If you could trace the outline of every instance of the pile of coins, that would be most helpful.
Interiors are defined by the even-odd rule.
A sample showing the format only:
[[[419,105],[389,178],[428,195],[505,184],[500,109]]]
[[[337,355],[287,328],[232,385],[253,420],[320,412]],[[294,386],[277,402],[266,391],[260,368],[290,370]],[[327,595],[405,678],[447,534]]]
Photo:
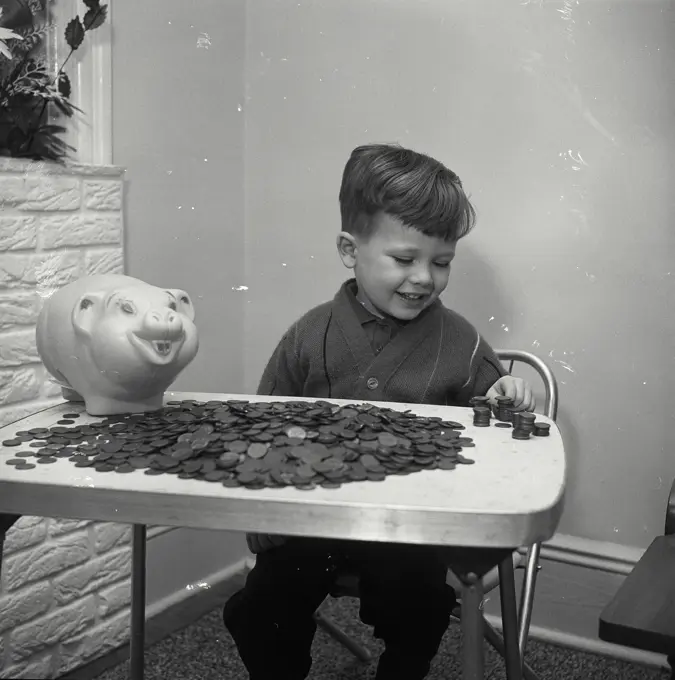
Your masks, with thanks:
[[[470,404],[473,408],[474,414],[473,425],[476,427],[489,427],[491,422],[491,409],[488,397],[482,396],[477,396],[470,399]]]
[[[535,422],[536,414],[529,412],[517,412],[513,410],[513,400],[505,396],[496,397],[496,404],[490,405],[488,397],[478,396],[470,400],[474,413],[473,426],[478,427],[490,427],[492,414],[497,421],[494,426],[508,428],[513,424],[512,439],[525,440],[529,439],[531,434],[540,437],[549,436],[550,424],[542,422]]]
[[[515,439],[525,440],[530,438],[530,436],[534,431],[535,414],[527,412],[523,412],[514,414],[514,428],[511,436]]]
[[[505,396],[496,396],[496,404],[494,407],[494,416],[501,422],[506,422],[511,423],[513,420],[513,410],[514,403],[512,398]]]
[[[535,422],[536,418],[535,414],[528,412],[513,413],[513,419],[514,427],[512,435],[513,438],[523,440],[529,439],[531,434],[540,437],[544,437],[549,436],[550,426],[548,423],[540,422]]]
[[[534,422],[534,429],[533,434],[538,437],[544,437],[549,436],[550,430],[550,426],[548,423],[540,422]]]
[[[112,416],[87,424],[77,425],[78,414],[68,414],[53,427],[17,431],[14,439],[3,441],[3,446],[26,446],[33,451],[20,451],[7,463],[19,469],[36,468],[28,459],[36,458],[39,465],[53,463],[65,457],[77,467],[91,467],[99,472],[129,473],[142,468],[147,475],[173,474],[182,479],[198,479],[231,487],[259,488],[292,486],[307,490],[317,487],[337,488],[343,483],[355,481],[383,481],[388,474],[404,475],[425,469],[453,470],[458,464],[475,463],[461,454],[462,448],[475,446],[473,440],[462,435],[463,426],[459,423],[425,417],[366,404],[346,407],[324,402],[250,402],[237,400],[199,402],[189,401],[170,402],[160,411],[139,415]]]

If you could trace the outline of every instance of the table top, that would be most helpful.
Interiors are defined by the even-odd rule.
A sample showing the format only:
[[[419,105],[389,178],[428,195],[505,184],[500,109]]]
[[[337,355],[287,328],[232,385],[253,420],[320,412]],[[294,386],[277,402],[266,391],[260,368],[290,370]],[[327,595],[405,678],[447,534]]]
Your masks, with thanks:
[[[349,482],[336,489],[318,487],[310,491],[289,487],[256,489],[230,488],[196,479],[181,479],[174,475],[148,476],[140,469],[128,474],[98,472],[90,467],[78,468],[66,459],[24,471],[5,463],[16,455],[17,448],[0,446],[0,512],[118,522],[362,540],[455,546],[513,548],[549,539],[555,532],[563,509],[566,467],[563,443],[557,425],[543,415],[536,420],[550,423],[550,437],[513,440],[510,428],[474,428],[472,408],[369,401],[376,406],[459,422],[467,428],[463,435],[474,439],[475,446],[463,452],[476,461],[474,465],[458,465],[455,470],[425,470],[404,476],[393,475],[380,482]],[[64,402],[0,429],[0,441],[12,438],[16,431],[53,426],[66,413],[81,413],[78,425],[100,420],[85,413],[82,403]],[[252,402],[310,401],[314,399],[231,394],[167,392],[164,401],[191,400],[244,400]],[[329,400],[338,405],[358,404],[364,401]]]

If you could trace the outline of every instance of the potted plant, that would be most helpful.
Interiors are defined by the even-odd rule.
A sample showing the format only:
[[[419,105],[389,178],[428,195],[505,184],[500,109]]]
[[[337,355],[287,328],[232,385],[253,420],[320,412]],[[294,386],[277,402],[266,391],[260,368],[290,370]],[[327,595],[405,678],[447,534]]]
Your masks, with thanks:
[[[102,25],[107,17],[107,5],[100,4],[100,0],[83,0],[87,10],[81,20],[79,15],[66,24],[64,37],[70,51],[56,73],[47,56],[46,42],[53,25],[50,19],[50,0],[0,0],[0,156],[54,161],[63,164],[74,149],[60,137],[67,130],[61,122],[80,110],[70,102],[71,85],[64,68],[72,55],[82,44],[86,34]]]

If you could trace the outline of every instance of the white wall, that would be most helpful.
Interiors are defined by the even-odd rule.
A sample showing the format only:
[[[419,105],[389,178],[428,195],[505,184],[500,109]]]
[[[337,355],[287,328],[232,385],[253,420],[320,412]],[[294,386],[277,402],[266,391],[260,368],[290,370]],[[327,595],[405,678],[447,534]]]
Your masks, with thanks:
[[[373,141],[396,141],[434,155],[458,173],[478,210],[478,228],[460,244],[444,302],[469,318],[495,347],[531,350],[550,362],[560,383],[560,419],[569,458],[568,497],[559,531],[574,536],[644,548],[662,528],[665,504],[675,469],[675,423],[670,401],[675,316],[669,312],[675,291],[673,182],[675,86],[673,81],[675,11],[666,0],[593,0],[587,2],[348,0],[342,2],[263,0],[247,3],[246,86],[246,298],[244,332],[244,386],[251,391],[280,335],[302,312],[332,296],[347,274],[338,259],[333,241],[339,226],[338,192],[343,166],[354,146]]]
[[[245,19],[245,0],[200,0],[199,4],[172,0],[115,0],[113,11],[113,162],[126,167],[126,273],[158,285],[177,287],[188,291],[195,303],[201,345],[197,357],[173,385],[175,389],[214,392],[241,392],[243,337],[240,329],[244,300],[237,288],[242,282],[244,225],[243,176],[244,159],[242,102]],[[160,603],[238,561],[248,554],[242,534],[179,529],[150,542],[148,556],[148,603]]]

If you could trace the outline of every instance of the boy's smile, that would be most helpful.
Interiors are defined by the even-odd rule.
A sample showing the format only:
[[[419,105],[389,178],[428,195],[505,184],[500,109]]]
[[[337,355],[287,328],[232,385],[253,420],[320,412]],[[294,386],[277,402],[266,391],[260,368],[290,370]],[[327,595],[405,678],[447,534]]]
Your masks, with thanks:
[[[369,238],[354,236],[346,232],[340,232],[337,241],[339,253],[346,267],[353,269],[358,286],[358,298],[368,310],[379,316],[388,315],[403,321],[412,320],[436,300],[447,286],[451,262],[455,254],[456,243],[427,235],[416,229],[408,227],[396,218],[381,212],[374,220],[374,231]]]

